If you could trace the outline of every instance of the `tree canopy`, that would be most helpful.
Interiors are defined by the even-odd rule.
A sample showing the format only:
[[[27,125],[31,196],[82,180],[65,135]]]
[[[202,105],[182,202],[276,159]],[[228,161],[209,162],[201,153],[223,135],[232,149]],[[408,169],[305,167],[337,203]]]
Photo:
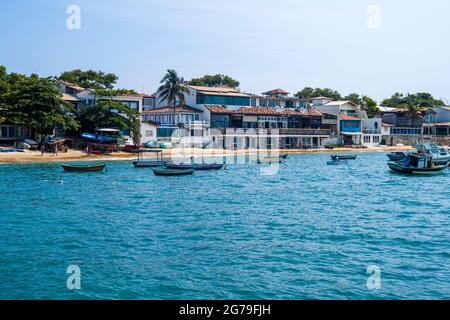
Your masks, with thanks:
[[[167,72],[160,82],[162,84],[158,89],[158,93],[161,97],[161,101],[167,101],[168,104],[172,106],[174,115],[174,124],[175,126],[176,113],[177,99],[180,105],[185,105],[185,99],[184,94],[189,94],[190,90],[184,85],[184,79],[178,76],[178,73],[172,69],[168,69]]]
[[[77,119],[81,126],[81,131],[86,132],[92,132],[97,129],[105,127],[112,128],[116,128],[123,131],[130,131],[133,137],[138,137],[140,133],[140,115],[137,111],[130,108],[118,101],[110,100],[100,100],[91,105],[80,108],[77,114]]]
[[[85,71],[78,69],[73,70],[64,72],[60,75],[58,79],[64,81],[70,82],[78,85],[84,88],[97,89],[113,89],[119,77],[112,73],[106,73],[102,71],[89,70]]]
[[[316,97],[327,97],[334,100],[342,100],[342,97],[340,93],[335,90],[327,88],[319,88],[305,87],[305,88],[295,94],[295,96],[301,99],[309,100],[310,99]]]
[[[369,118],[372,117],[374,117],[380,110],[376,101],[367,96],[362,96],[362,101],[361,105],[366,109],[366,112]]]
[[[58,125],[66,129],[78,129],[78,123],[75,119],[75,110],[73,105],[62,100],[62,95],[57,89],[56,82],[51,78],[42,78],[34,74],[27,76],[13,73],[7,74],[5,68],[0,68],[0,85],[2,88],[0,92],[0,117],[12,124],[30,127],[38,133],[46,132],[53,129]]]
[[[398,108],[404,108],[414,112],[418,111],[420,109],[427,108],[435,106],[443,106],[446,104],[441,100],[436,99],[429,93],[420,93],[403,95],[403,94],[397,92],[389,98],[384,100],[381,105],[385,107]]]
[[[199,86],[216,87],[225,87],[238,88],[240,84],[240,82],[226,75],[218,74],[214,75],[206,75],[200,78],[195,78],[191,79],[188,83],[191,85]]]

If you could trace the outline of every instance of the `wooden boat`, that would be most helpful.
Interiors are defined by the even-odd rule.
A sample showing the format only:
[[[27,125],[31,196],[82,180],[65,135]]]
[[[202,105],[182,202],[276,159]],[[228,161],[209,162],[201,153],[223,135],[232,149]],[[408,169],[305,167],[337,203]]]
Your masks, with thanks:
[[[137,153],[138,157],[136,161],[132,161],[135,168],[146,168],[161,167],[165,166],[166,162],[164,160],[163,162],[163,157],[162,150],[160,149],[145,149],[142,148],[132,151],[132,153]],[[156,160],[149,160],[144,158],[144,153],[151,153],[155,154],[156,152]]]
[[[201,171],[214,170],[219,170],[223,168],[224,164],[194,164],[194,169],[197,170]]]
[[[282,158],[278,158],[268,157],[269,158],[259,159],[257,160],[257,164],[264,164],[279,163],[283,163],[283,159]]]
[[[391,161],[398,161],[402,160],[407,157],[407,153],[403,152],[393,152],[389,154],[388,153],[387,156]]]
[[[334,159],[336,160],[329,161],[328,160],[327,165],[338,165],[347,163],[347,161],[342,160],[339,158]]]
[[[398,161],[392,161],[388,162],[388,165],[391,170],[397,173],[410,174],[430,175],[435,174],[439,174],[444,170],[449,167],[450,160],[435,162],[432,156],[424,154],[409,154],[405,159]]]
[[[186,164],[182,163],[178,164],[172,162],[168,162],[166,163],[165,164],[166,168],[171,169],[195,169],[195,165],[193,164]]]
[[[269,156],[264,158],[263,160],[276,161],[280,160],[284,160],[287,159],[288,155],[289,154],[283,154],[285,155],[280,155],[276,157],[277,156]]]
[[[165,166],[165,162],[161,161],[143,160],[139,160],[141,161],[133,161],[133,164],[135,168],[146,168],[161,167]]]
[[[194,169],[177,169],[159,168],[152,168],[153,171],[156,176],[178,176],[191,175],[194,173]]]
[[[62,165],[64,171],[71,172],[98,172],[102,171],[106,168],[106,164],[102,164],[100,165],[88,165],[80,166],[66,165]]]
[[[340,155],[331,155],[331,158],[334,160],[340,159],[341,160],[355,160],[357,157],[357,155],[351,154],[344,154]]]

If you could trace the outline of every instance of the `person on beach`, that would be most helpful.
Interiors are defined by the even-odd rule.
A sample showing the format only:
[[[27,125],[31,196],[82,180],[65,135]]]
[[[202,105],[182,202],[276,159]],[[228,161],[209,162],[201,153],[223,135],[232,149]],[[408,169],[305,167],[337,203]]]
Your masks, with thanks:
[[[40,149],[41,153],[41,156],[44,156],[45,151],[45,147],[44,143],[41,143]]]
[[[58,156],[58,147],[56,143],[54,146],[54,151],[53,156]]]

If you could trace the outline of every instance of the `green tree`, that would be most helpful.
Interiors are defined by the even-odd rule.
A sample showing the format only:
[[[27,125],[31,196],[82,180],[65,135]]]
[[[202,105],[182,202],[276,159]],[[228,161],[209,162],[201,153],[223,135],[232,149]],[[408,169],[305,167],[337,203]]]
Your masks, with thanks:
[[[139,112],[130,108],[119,101],[109,100],[100,100],[91,105],[80,108],[77,114],[77,118],[81,126],[81,130],[84,132],[92,132],[99,128],[109,127],[110,128],[116,128],[122,131],[129,131],[133,138],[135,144],[139,144],[140,132],[140,116]]]
[[[113,89],[115,84],[119,77],[112,73],[106,73],[102,71],[97,71],[91,70],[83,71],[79,69],[69,71],[63,72],[58,79],[64,81],[70,82],[78,85],[84,88],[95,89]]]
[[[62,100],[62,95],[56,88],[56,81],[50,78],[41,78],[34,74],[29,77],[12,73],[7,76],[7,82],[8,90],[2,94],[0,112],[0,116],[7,119],[11,123],[17,125],[30,127],[36,133],[43,133],[54,129],[57,125],[61,125],[65,129],[73,130],[78,128],[79,124],[74,118],[75,112],[73,105]]]
[[[343,98],[343,100],[350,101],[358,105],[362,105],[364,101],[363,102],[363,97],[356,93],[351,93]]]
[[[406,96],[400,93],[395,93],[392,97],[383,101],[381,105],[385,107],[398,108],[406,108],[412,112],[416,112],[416,109],[420,109],[427,108],[435,106],[444,106],[445,104],[443,101],[436,99],[429,93],[425,93],[407,94]]]
[[[180,105],[185,105],[185,98],[184,94],[190,94],[190,90],[184,85],[184,79],[181,77],[179,77],[176,71],[172,69],[168,69],[166,74],[160,82],[161,84],[157,91],[162,101],[167,101],[167,103],[173,107],[173,116],[174,126],[175,126],[177,99]]]
[[[342,100],[342,97],[340,93],[332,89],[326,88],[316,88],[314,89],[310,87],[305,87],[305,88],[295,94],[295,96],[301,99],[310,100],[311,98],[318,97],[326,97],[335,100]]]
[[[363,96],[361,105],[366,109],[367,114],[369,118],[374,117],[380,110],[376,101],[367,96]]]
[[[192,79],[188,82],[191,85],[199,86],[216,87],[225,87],[238,88],[240,84],[240,82],[226,75],[218,74],[214,75],[206,75],[200,78],[196,78]]]

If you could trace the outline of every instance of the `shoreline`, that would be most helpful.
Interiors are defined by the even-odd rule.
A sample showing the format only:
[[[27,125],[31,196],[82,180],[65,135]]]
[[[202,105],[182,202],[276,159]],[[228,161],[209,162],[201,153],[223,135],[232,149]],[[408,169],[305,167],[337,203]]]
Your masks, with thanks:
[[[260,153],[269,155],[271,154],[287,154],[291,155],[300,154],[342,153],[370,153],[383,152],[387,153],[395,151],[413,151],[414,148],[407,146],[384,147],[372,147],[361,149],[344,148],[328,149],[285,149],[263,150],[253,149],[232,151],[220,149],[216,150],[210,149],[191,148],[179,149],[167,149],[163,150],[164,159],[190,157],[198,158],[203,157],[221,157],[235,155],[247,155]],[[0,164],[27,164],[57,162],[81,162],[104,161],[118,161],[133,160],[137,159],[137,155],[132,153],[119,152],[108,155],[95,155],[87,156],[84,151],[70,149],[67,153],[59,153],[57,157],[50,154],[41,155],[39,151],[34,151],[7,153],[0,153]],[[150,154],[146,154],[145,159],[156,159],[156,155]]]

